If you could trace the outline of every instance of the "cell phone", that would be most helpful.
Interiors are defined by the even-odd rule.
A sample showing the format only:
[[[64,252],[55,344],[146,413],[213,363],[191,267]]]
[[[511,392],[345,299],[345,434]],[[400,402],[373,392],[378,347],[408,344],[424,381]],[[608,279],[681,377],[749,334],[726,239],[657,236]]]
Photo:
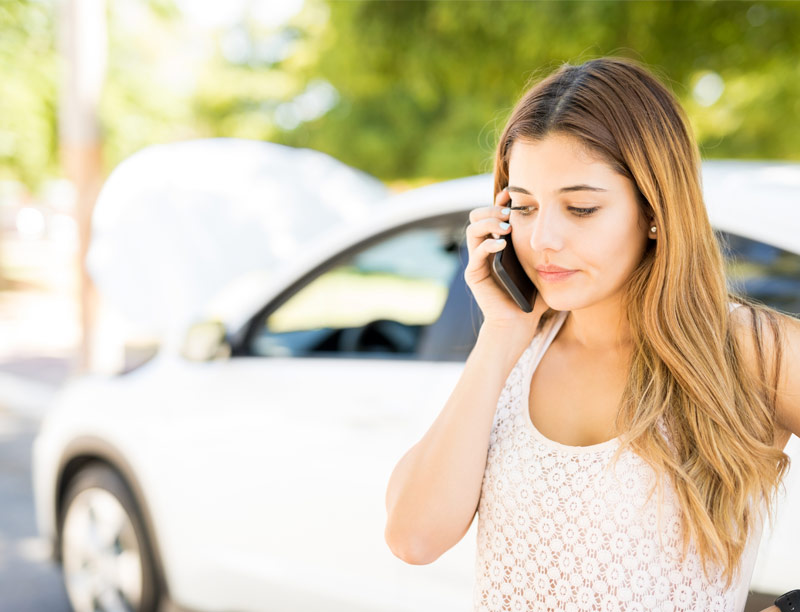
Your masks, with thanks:
[[[538,290],[522,267],[514,250],[510,236],[500,236],[506,240],[506,246],[501,250],[488,256],[491,275],[501,288],[505,290],[519,307],[526,313],[532,312]]]

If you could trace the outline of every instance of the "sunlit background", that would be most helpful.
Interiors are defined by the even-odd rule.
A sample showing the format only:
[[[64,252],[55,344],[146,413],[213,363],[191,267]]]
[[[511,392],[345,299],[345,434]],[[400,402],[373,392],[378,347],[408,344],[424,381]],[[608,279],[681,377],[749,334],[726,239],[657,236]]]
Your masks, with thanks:
[[[155,307],[143,315],[122,297],[127,278],[101,278],[120,294],[105,296],[99,277],[87,275],[83,259],[94,238],[107,261],[143,258],[153,242],[145,224],[119,227],[103,242],[90,229],[92,210],[102,183],[123,160],[149,146],[212,137],[250,139],[320,151],[384,183],[390,192],[491,170],[495,140],[516,99],[529,83],[567,61],[575,63],[608,53],[645,62],[675,93],[687,111],[704,159],[800,160],[800,3],[732,1],[376,2],[317,0],[0,0],[0,412],[23,414],[33,425],[2,425],[0,441],[28,440],[53,393],[71,376],[82,372],[115,373],[156,349],[161,340]],[[306,302],[276,313],[267,323],[273,331],[314,325],[323,316],[315,291],[330,295],[334,283],[345,301],[359,305],[341,325],[372,319],[369,291],[360,292],[358,270],[327,276],[301,296]],[[446,290],[432,278],[410,273],[406,284],[387,278],[386,290],[397,295],[395,318],[411,324],[431,319],[441,308]],[[16,554],[26,563],[38,563],[46,555],[34,534],[14,536],[14,527],[0,524],[0,560]],[[349,219],[369,214],[370,198],[366,194],[341,215]],[[291,250],[290,238],[275,236],[272,243]],[[152,227],[164,221],[153,205]],[[297,208],[285,218],[314,212]]]
[[[87,216],[98,185],[120,161],[150,144],[219,136],[262,140],[318,150],[387,182],[393,189],[490,170],[494,139],[515,99],[528,82],[566,60],[575,62],[611,52],[647,62],[669,85],[685,105],[705,158],[794,159],[800,157],[800,90],[800,5],[781,2],[388,2],[135,0],[93,1],[3,0],[0,6],[0,73],[3,94],[0,98],[0,266],[3,359],[45,355],[71,358],[82,341],[79,292],[80,216]],[[114,368],[87,353],[85,367]],[[77,188],[89,195],[79,215]],[[78,50],[68,44],[72,32],[80,32]]]

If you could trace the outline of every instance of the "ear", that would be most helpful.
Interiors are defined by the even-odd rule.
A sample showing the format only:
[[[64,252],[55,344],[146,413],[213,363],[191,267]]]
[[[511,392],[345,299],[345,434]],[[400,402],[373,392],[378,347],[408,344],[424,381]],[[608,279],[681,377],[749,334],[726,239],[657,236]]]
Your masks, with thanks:
[[[647,224],[648,229],[647,232],[648,238],[655,240],[657,240],[658,232],[658,228],[653,218]],[[655,227],[655,231],[653,231],[654,229]]]

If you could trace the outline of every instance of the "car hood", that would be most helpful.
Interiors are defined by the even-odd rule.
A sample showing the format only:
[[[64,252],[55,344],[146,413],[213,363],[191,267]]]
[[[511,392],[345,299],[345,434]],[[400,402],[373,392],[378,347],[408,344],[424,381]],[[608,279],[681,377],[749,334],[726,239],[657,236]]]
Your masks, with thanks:
[[[197,317],[206,301],[232,279],[253,270],[278,269],[331,229],[349,224],[382,204],[389,192],[380,181],[319,152],[264,142],[236,139],[203,139],[148,147],[122,162],[111,174],[98,197],[92,220],[92,235],[86,263],[90,275],[103,298],[129,321],[160,336],[180,332]]]

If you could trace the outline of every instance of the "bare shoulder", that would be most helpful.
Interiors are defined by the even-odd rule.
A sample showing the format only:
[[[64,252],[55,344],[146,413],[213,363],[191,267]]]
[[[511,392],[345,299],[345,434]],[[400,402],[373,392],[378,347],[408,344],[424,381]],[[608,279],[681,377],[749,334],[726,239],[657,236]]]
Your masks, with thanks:
[[[800,320],[777,312],[775,323],[780,327],[782,341],[780,347],[776,342],[774,327],[765,313],[758,313],[758,320],[754,321],[753,315],[747,305],[735,309],[731,314],[732,328],[743,354],[748,369],[757,376],[761,376],[759,366],[754,327],[759,328],[764,360],[765,375],[769,381],[774,380],[774,364],[779,350],[780,359],[776,414],[779,431],[778,443],[782,449],[793,433],[800,437]]]

